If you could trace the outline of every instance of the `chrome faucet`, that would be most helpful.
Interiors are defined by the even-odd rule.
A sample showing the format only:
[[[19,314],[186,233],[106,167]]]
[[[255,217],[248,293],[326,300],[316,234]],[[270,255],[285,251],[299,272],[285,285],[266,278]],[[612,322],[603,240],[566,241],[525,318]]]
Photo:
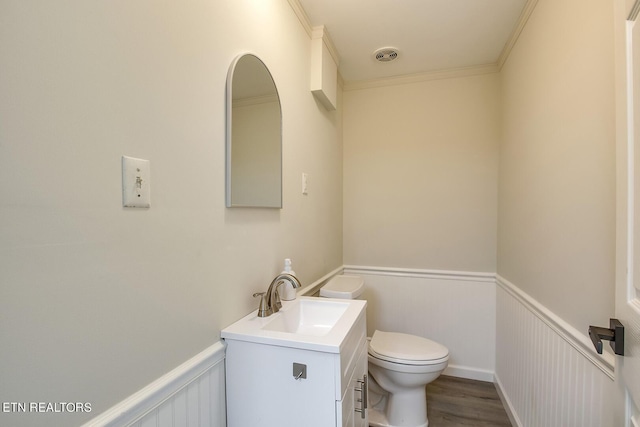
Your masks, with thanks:
[[[257,293],[253,295],[254,297],[261,296],[260,306],[258,312],[258,317],[266,317],[279,311],[282,306],[277,289],[279,285],[284,284],[286,280],[292,285],[294,289],[301,288],[301,282],[294,276],[287,273],[282,273],[275,277],[271,283],[266,293]]]

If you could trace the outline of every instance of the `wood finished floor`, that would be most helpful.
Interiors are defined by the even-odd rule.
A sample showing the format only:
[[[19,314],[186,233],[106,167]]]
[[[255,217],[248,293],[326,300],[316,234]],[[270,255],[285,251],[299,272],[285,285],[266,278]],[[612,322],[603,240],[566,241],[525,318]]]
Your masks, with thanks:
[[[429,427],[460,427],[464,426],[485,427],[512,427],[512,426],[493,383],[446,376],[440,376],[437,380],[427,386],[427,403],[429,423]]]

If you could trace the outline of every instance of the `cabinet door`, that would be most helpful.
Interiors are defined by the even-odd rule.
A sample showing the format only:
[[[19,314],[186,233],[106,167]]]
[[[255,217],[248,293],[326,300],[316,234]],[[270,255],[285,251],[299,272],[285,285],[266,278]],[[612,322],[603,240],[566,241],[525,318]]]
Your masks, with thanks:
[[[231,340],[227,340],[226,365],[227,427],[248,427],[252,426],[269,427],[326,427],[336,424],[336,382],[335,369],[337,354],[326,353]],[[294,363],[306,365],[306,378],[296,379],[293,374]]]
[[[368,359],[367,344],[365,340],[359,350],[359,355],[355,363],[355,368],[349,381],[349,383],[342,400],[337,402],[337,414],[339,414],[339,421],[338,426],[347,427],[368,427],[367,392]]]
[[[353,427],[369,427],[368,418],[368,344],[366,341],[357,362],[356,368],[354,372],[354,377],[352,387],[354,391],[353,402],[354,400],[354,420]]]

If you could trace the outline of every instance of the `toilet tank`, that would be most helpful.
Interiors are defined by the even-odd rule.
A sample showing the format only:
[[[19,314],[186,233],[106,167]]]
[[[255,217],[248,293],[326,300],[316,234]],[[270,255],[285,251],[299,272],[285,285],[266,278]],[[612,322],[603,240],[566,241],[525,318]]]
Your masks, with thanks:
[[[320,290],[320,297],[347,299],[358,299],[364,291],[364,280],[361,276],[345,275],[337,275],[328,281]]]

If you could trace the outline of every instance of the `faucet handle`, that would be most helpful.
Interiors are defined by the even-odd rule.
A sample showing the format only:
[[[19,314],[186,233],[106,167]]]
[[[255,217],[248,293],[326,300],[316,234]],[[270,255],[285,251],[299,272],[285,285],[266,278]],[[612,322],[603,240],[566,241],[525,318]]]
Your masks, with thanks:
[[[258,292],[253,294],[254,299],[255,298],[259,296],[260,297],[260,301],[258,311],[258,317],[266,317],[272,314],[271,310],[267,305],[265,298],[265,296],[266,292]]]

